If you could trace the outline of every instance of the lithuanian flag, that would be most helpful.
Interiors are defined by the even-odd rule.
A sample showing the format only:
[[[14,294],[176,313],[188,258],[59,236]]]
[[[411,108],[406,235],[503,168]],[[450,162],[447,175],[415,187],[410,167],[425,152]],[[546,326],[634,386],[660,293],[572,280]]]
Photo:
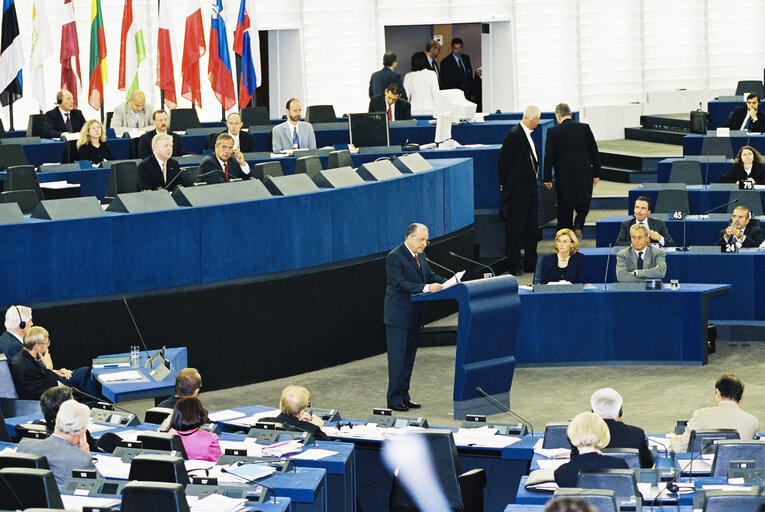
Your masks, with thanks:
[[[107,53],[100,0],[91,0],[91,21],[90,44],[90,74],[88,102],[93,109],[98,110],[102,107],[104,89],[104,84],[107,80],[106,57]]]

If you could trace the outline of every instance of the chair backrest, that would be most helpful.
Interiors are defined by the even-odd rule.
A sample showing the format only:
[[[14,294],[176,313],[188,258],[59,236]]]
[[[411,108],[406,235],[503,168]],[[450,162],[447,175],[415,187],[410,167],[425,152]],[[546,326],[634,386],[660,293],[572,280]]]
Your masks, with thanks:
[[[689,438],[689,452],[697,453],[710,446],[716,441],[724,439],[733,439],[737,440],[740,438],[737,430],[733,429],[710,429],[704,430],[691,431]]]
[[[208,133],[206,137],[205,148],[208,149],[214,149],[217,137],[218,137],[219,133],[220,132],[217,132],[213,133]]]
[[[705,512],[760,512],[763,505],[765,505],[765,495],[760,495],[757,488],[739,491],[729,491],[709,490],[705,492],[704,504],[702,510]]]
[[[0,485],[0,509],[7,510],[25,509],[35,507],[64,509],[63,502],[52,471],[47,469],[21,468],[1,468],[0,477],[9,485]],[[9,487],[13,489],[13,495],[10,491]]]
[[[191,128],[199,128],[201,126],[196,109],[190,108],[178,108],[171,110],[169,122],[169,131],[173,132],[180,131],[185,131]]]
[[[138,188],[137,178],[138,174],[137,169],[137,164],[132,161],[121,161],[112,163],[109,172],[109,177],[106,197],[110,199],[115,197],[119,194],[137,192]]]
[[[111,128],[111,120],[112,122],[114,112],[112,111],[106,112],[105,127],[107,129]]]
[[[742,80],[738,81],[735,94],[736,96],[741,95],[748,93],[756,93],[762,100],[764,93],[763,81],[758,80]]]
[[[136,480],[175,483],[185,485],[189,483],[189,479],[188,474],[184,465],[184,459],[168,455],[157,455],[141,454],[136,456],[132,459],[128,480]]]
[[[738,202],[733,204],[728,205],[728,213],[731,213],[737,206],[745,206],[751,212],[752,216],[756,216],[763,215],[763,211],[761,199],[761,192],[754,190],[735,190],[730,192],[728,202],[738,199]]]
[[[36,209],[40,202],[37,193],[33,190],[14,190],[0,193],[0,203],[17,203],[22,213],[31,213]]]
[[[269,176],[274,177],[282,176],[284,175],[280,161],[269,161],[267,162],[258,163],[254,165],[253,173],[253,177],[262,180]]]
[[[146,432],[138,435],[137,438],[142,444],[143,448],[147,449],[164,450],[162,451],[174,452],[186,460],[187,456],[180,436],[174,434],[158,432]]]
[[[268,110],[266,107],[255,107],[246,107],[242,109],[240,113],[243,125],[247,127],[252,126],[271,126]]]
[[[328,158],[328,163],[327,168],[329,169],[343,167],[352,167],[353,165],[350,153],[348,150],[337,150],[329,153]]]
[[[29,116],[27,129],[26,134],[27,137],[41,137],[43,134],[44,122],[45,114],[33,114]]]
[[[727,477],[731,461],[754,461],[754,465],[747,467],[765,468],[765,441],[757,440],[721,440],[717,442],[715,449],[715,458],[712,467],[712,476],[722,476]]]
[[[296,167],[295,174],[304,173],[308,175],[308,177],[313,178],[317,174],[323,170],[321,164],[320,158],[316,155],[301,157],[296,160]]]
[[[145,482],[128,482],[123,489],[122,495],[121,512],[145,512],[151,510],[161,510],[165,512],[190,512],[183,485],[175,483]]]
[[[180,184],[184,187],[193,187],[195,183],[198,179],[199,170],[199,166],[190,166],[182,168],[182,175],[180,179]]]
[[[686,215],[690,213],[688,194],[686,190],[660,190],[658,193],[654,212],[665,214],[674,211],[683,211]]]
[[[0,152],[0,170],[4,170],[14,166],[23,166],[29,164],[21,144],[3,144],[2,149]]]
[[[734,154],[730,138],[726,137],[714,137],[706,136],[703,140],[701,152],[702,155],[723,155],[727,158],[733,158]]]
[[[604,455],[616,457],[624,459],[630,469],[640,469],[641,467],[639,455],[639,450],[634,448],[606,448],[601,451]]]
[[[559,488],[554,491],[554,498],[577,498],[585,500],[599,512],[619,512],[614,491],[602,489]]]
[[[145,413],[144,423],[160,424],[166,419],[173,414],[173,408],[161,407],[155,407],[148,409]]]
[[[4,354],[0,354],[0,398],[18,399],[18,396],[6,356]]]
[[[546,425],[543,443],[543,448],[547,449],[562,448],[570,449],[571,445],[567,435],[568,422],[551,422]]]
[[[14,453],[8,452],[6,453],[0,454],[0,468],[12,467],[23,468],[50,469],[46,456],[27,453],[22,453],[16,452]]]
[[[703,184],[703,179],[700,162],[698,161],[677,160],[677,161],[672,162],[669,179],[669,183],[684,183],[688,185],[694,185]]]
[[[604,489],[613,490],[617,498],[630,498],[640,496],[634,471],[629,469],[599,469],[597,470],[584,470],[580,471],[577,479],[577,487],[588,489]]]
[[[337,117],[335,113],[333,105],[313,105],[307,107],[305,117],[306,122],[313,123],[337,123]]]

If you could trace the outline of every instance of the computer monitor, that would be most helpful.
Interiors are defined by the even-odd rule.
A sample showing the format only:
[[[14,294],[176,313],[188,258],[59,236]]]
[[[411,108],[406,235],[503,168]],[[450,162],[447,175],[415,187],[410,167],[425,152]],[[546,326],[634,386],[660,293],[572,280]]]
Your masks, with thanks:
[[[461,120],[471,120],[475,117],[477,106],[475,103],[471,102],[466,99],[463,91],[459,89],[448,89],[439,91],[435,98],[434,117],[438,118],[438,114],[449,112],[453,122],[458,122]]]
[[[355,147],[386,146],[390,146],[387,115],[383,112],[372,112],[368,113],[349,114],[349,121],[350,141]]]
[[[450,112],[443,112],[436,115],[436,128],[434,142],[438,144],[451,139],[452,113]]]

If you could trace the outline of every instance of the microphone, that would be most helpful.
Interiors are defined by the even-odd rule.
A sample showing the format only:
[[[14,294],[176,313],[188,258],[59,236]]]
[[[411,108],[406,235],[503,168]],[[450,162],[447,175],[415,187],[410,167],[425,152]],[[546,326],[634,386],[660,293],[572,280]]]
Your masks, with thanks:
[[[474,264],[486,269],[490,270],[492,278],[496,276],[494,271],[492,267],[481,263],[477,261],[473,260],[457,254],[451,251],[449,253],[450,256],[455,257]]]
[[[525,424],[529,426],[529,435],[534,438],[533,427],[530,422],[529,422],[514,412],[508,407],[498,401],[493,397],[485,392],[481,387],[476,387],[475,389],[481,396],[504,412],[510,414]]]
[[[133,412],[117,405],[106,397],[97,397],[81,390],[73,386],[70,386],[72,390],[84,396],[92,399],[99,403],[103,403],[108,405],[112,407],[112,410],[117,409],[132,415],[137,416]]]
[[[166,190],[169,188],[172,183],[185,173],[187,168],[180,168],[180,171],[175,175],[177,176],[173,177],[164,187],[161,187]]]
[[[272,493],[272,502],[276,504],[276,498],[277,496],[274,488],[259,481],[258,480],[245,477],[246,476],[239,475],[230,471],[225,467],[221,467],[221,472],[235,476],[250,483],[261,486],[266,489]]]
[[[139,328],[134,318],[133,314],[125,297],[123,296],[122,300],[125,305],[135,329],[137,333],[143,347],[147,354],[147,360],[144,367],[150,367],[152,360],[161,352],[159,349],[155,355],[156,356],[148,357],[149,351],[146,345]]]
[[[612,251],[613,243],[609,243],[607,259],[604,275],[604,290],[607,290],[607,278],[610,261],[610,259]]]
[[[452,275],[456,275],[456,272],[440,264],[433,261],[426,257],[425,260],[429,263],[434,265],[443,270],[449,271]]]
[[[720,209],[735,203],[739,202],[738,198],[719,206],[711,209],[701,214],[703,216]]]

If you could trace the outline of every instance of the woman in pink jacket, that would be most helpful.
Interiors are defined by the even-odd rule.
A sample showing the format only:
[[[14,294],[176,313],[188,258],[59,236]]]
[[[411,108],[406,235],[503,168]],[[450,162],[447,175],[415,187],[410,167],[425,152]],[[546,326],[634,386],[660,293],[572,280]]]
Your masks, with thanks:
[[[194,460],[217,461],[222,452],[217,435],[200,429],[200,427],[209,421],[207,412],[197,397],[186,397],[180,399],[176,404],[172,416],[170,433],[180,435],[188,459]]]

